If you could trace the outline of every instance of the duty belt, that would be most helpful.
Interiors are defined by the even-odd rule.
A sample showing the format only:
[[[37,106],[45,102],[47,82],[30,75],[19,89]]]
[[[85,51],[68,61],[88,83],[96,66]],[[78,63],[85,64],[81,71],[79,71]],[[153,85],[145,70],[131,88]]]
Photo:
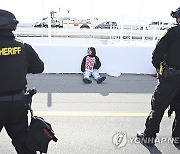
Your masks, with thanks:
[[[27,100],[27,96],[22,93],[18,93],[16,94],[4,96],[0,96],[0,102],[5,101],[14,101]]]
[[[169,68],[165,69],[169,75],[180,75],[180,69],[178,69],[171,67],[167,67]]]

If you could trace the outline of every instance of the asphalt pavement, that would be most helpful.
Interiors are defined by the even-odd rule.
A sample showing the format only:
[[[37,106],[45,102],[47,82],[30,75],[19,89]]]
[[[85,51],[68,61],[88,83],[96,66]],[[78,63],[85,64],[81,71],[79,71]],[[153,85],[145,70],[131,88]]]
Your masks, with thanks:
[[[150,147],[140,144],[136,137],[136,131],[144,131],[144,124],[147,116],[150,110],[150,99],[157,83],[157,79],[148,75],[123,74],[118,77],[114,77],[104,74],[107,78],[104,83],[98,84],[92,79],[92,84],[84,84],[82,81],[82,74],[39,74],[37,75],[27,75],[28,83],[28,87],[31,88],[36,87],[38,93],[33,98],[33,102],[32,107],[34,111],[34,115],[41,116],[46,120],[51,123],[56,135],[59,139],[57,143],[50,142],[48,150],[48,154],[129,154],[162,154],[176,154],[180,153],[180,147],[177,147],[172,144],[171,135],[171,126],[174,118],[168,118],[166,113],[161,124],[161,129],[156,141],[156,146]],[[0,135],[0,154],[14,154],[15,152],[10,140],[4,129],[3,129]]]

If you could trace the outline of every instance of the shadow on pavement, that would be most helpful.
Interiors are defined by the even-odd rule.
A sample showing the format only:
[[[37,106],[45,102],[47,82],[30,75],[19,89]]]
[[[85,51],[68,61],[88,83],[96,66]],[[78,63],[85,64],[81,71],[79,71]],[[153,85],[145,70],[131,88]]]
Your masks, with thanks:
[[[162,154],[161,150],[160,152],[159,149],[155,146],[150,146],[140,143],[149,150],[150,154]]]
[[[122,75],[118,77],[114,77],[103,74],[103,76],[107,77],[105,81],[101,84],[97,84],[97,82],[96,81],[92,79],[92,83],[90,84],[84,84],[82,80],[82,75],[80,74],[40,74],[36,75],[29,75],[27,76],[28,84],[29,87],[36,87],[38,91],[38,92],[43,93],[41,92],[52,93],[99,93],[103,95],[104,96],[108,95],[110,93],[153,93],[155,87],[157,83],[157,79],[153,78],[149,75]]]
[[[82,74],[38,74],[34,75],[30,74],[27,76],[28,84],[28,88],[31,88],[36,87],[38,93],[48,93],[48,107],[52,107],[52,93],[98,93],[102,95],[103,96],[107,96],[111,93],[150,93],[152,94],[157,83],[157,79],[153,78],[149,75],[144,75],[126,74],[116,77],[109,76],[105,74],[101,74],[102,76],[106,76],[107,77],[105,81],[101,84],[97,84],[97,82],[96,81],[92,79],[92,83],[90,84],[84,84],[82,80]]]

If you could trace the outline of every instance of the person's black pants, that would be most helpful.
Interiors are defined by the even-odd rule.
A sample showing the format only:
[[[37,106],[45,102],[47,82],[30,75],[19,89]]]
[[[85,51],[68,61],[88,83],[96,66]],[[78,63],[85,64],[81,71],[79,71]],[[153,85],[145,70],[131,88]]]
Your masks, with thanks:
[[[149,136],[156,136],[156,132],[157,134],[159,131],[161,121],[165,111],[171,103],[173,104],[176,109],[175,111],[176,115],[174,122],[173,127],[172,135],[175,134],[179,136],[180,138],[180,119],[179,114],[180,116],[180,110],[178,109],[180,105],[180,101],[177,101],[180,94],[180,77],[172,77],[170,78],[162,78],[158,84],[153,94],[151,101],[151,111],[149,115],[146,120],[145,126],[146,126],[144,133]]]
[[[4,126],[5,128],[5,129],[12,140],[13,145],[14,145],[16,150],[18,154],[34,154],[27,149],[22,139],[26,134],[27,132],[28,123],[28,119],[27,115],[28,111],[26,105],[25,106],[26,102],[25,100],[21,101],[8,101],[0,102],[0,132]]]
[[[173,123],[172,132],[172,136],[175,137],[180,137],[180,89],[177,93],[172,105],[173,108],[175,112],[175,118]]]

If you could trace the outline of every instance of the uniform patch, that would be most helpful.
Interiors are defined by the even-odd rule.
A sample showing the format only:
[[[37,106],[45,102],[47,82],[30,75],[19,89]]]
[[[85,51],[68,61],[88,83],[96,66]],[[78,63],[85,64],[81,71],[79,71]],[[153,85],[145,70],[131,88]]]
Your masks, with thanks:
[[[5,48],[0,48],[0,56],[5,56],[18,55],[21,53],[21,47],[3,47]]]

